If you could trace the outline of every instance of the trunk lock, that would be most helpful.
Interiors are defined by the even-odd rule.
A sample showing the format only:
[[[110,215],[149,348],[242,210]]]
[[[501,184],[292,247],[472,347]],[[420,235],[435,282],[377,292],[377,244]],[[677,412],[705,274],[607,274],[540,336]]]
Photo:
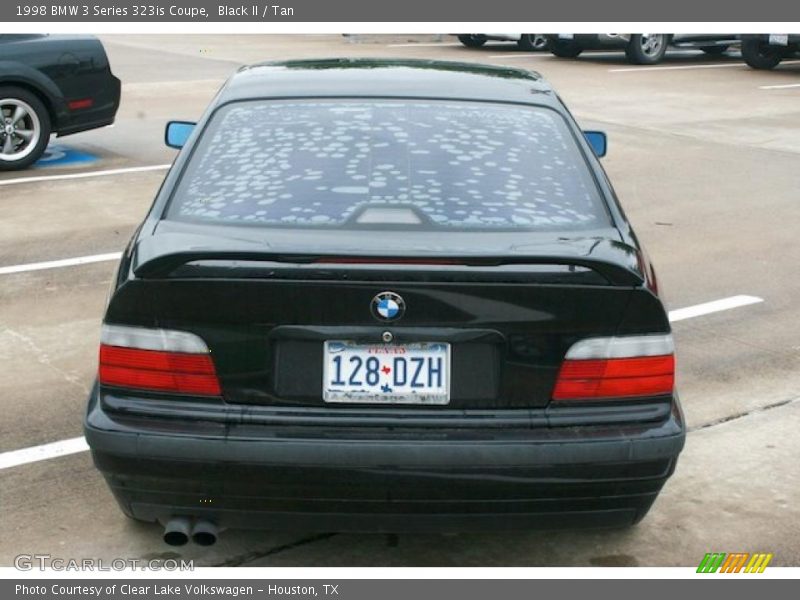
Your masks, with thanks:
[[[384,343],[389,343],[393,341],[394,337],[392,333],[388,331],[384,331],[382,335],[382,339]]]

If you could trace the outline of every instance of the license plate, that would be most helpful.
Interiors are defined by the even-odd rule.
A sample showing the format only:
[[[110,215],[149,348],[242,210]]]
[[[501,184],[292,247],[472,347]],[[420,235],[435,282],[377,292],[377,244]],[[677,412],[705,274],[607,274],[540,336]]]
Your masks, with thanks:
[[[570,33],[561,33],[563,34],[558,34],[558,39],[570,40],[574,39],[574,34]]]
[[[774,45],[788,46],[788,34],[769,34],[769,44]]]
[[[402,344],[359,344],[348,341],[326,341],[324,345],[323,384],[323,401],[334,403],[367,403],[445,405],[449,403],[450,383],[450,343],[426,342]]]

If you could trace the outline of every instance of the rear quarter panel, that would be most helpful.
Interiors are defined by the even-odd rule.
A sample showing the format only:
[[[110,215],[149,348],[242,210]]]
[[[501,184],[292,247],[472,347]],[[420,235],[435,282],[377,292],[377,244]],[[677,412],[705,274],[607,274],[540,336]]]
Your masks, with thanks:
[[[97,38],[85,36],[0,35],[0,83],[22,85],[38,93],[50,109],[53,131],[62,134],[75,132],[97,124],[106,124],[112,122],[119,105],[120,93],[120,82],[112,75],[107,57],[101,42]],[[94,100],[92,108],[78,112],[70,111],[67,106],[69,101],[90,97]]]

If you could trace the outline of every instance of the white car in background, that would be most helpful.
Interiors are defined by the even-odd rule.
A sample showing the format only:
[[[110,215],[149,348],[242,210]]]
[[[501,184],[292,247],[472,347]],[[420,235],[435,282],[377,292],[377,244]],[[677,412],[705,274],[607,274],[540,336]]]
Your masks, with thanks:
[[[546,49],[547,45],[546,37],[542,34],[481,34],[460,34],[457,36],[460,42],[465,46],[472,48],[476,48],[482,46],[488,41],[515,41],[519,49],[528,51],[541,50]]]

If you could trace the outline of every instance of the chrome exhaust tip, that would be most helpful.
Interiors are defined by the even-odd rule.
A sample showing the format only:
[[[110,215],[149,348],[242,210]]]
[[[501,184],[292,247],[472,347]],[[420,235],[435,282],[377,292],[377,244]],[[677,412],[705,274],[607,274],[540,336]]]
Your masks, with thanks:
[[[192,528],[191,535],[192,541],[196,544],[202,546],[210,546],[216,543],[218,535],[218,528],[214,523],[204,520],[197,520]]]
[[[164,528],[163,539],[166,544],[173,546],[183,546],[189,541],[189,537],[191,526],[189,519],[185,517],[174,517],[167,522]]]

